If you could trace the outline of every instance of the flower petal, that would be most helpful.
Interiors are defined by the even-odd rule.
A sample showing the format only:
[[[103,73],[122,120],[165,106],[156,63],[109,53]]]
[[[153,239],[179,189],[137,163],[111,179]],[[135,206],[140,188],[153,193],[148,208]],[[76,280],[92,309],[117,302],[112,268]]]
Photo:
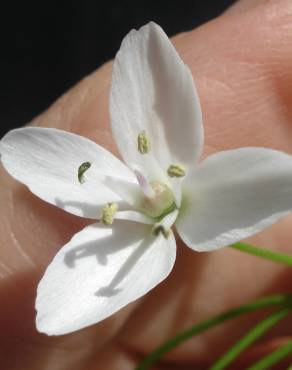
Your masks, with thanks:
[[[52,335],[59,335],[75,331],[101,321],[114,313],[129,303],[141,297],[167,277],[174,264],[176,252],[176,246],[173,234],[166,240],[163,236],[153,237],[151,233],[151,226],[124,221],[115,221],[113,227],[97,224],[89,226],[74,236],[70,242],[61,249],[49,266],[39,285],[36,304],[37,314],[37,327],[39,331]]]
[[[114,63],[110,105],[111,120],[113,133],[121,154],[127,163],[136,165],[140,168],[151,173],[149,166],[156,167],[153,163],[157,162],[165,174],[170,164],[177,164],[188,165],[194,163],[201,153],[203,141],[203,135],[202,118],[199,100],[190,71],[180,58],[172,44],[163,31],[159,26],[152,22],[138,30],[132,30],[123,41]],[[137,147],[137,137],[143,130],[150,141],[151,151],[147,154],[139,154]]]
[[[219,248],[233,243],[256,233],[288,214],[292,208],[292,156],[273,150],[258,148],[243,148],[218,153],[211,156],[201,163],[193,173],[187,177],[183,185],[184,198],[183,207],[176,224],[179,235],[188,246],[197,251],[207,251]]]
[[[120,211],[115,214],[114,219],[117,220],[126,220],[134,222],[137,222],[149,225],[153,225],[154,224],[154,220],[140,212],[131,210],[127,210],[129,211]]]
[[[14,178],[28,186],[30,190],[40,198],[69,212],[77,215],[96,219],[100,217],[101,207],[108,202],[116,202],[121,203],[121,197],[113,191],[106,182],[107,176],[114,177],[116,183],[120,183],[122,189],[126,183],[131,183],[131,188],[135,186],[139,188],[135,177],[126,166],[109,152],[88,139],[77,135],[56,129],[38,128],[24,128],[11,131],[3,137],[0,143],[1,160],[5,168]],[[87,161],[92,165],[84,174],[85,183],[81,184],[78,179],[78,169],[81,164]]]

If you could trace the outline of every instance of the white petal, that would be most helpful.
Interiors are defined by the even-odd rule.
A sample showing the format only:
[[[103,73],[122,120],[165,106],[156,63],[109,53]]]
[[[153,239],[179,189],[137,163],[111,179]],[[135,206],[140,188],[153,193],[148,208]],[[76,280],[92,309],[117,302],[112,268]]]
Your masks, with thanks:
[[[141,297],[167,277],[171,270],[175,261],[176,247],[173,235],[167,240],[162,236],[156,237],[151,236],[151,226],[124,221],[115,221],[113,227],[96,224],[89,226],[74,236],[72,240],[60,250],[48,268],[38,287],[36,306],[37,312],[37,329],[52,336],[72,332],[96,323],[108,317],[129,303]]]
[[[159,26],[152,22],[138,30],[134,30],[129,33],[124,40],[114,62],[110,106],[112,128],[115,139],[121,153],[127,163],[137,165],[146,172],[151,172],[150,166],[155,167],[154,163],[158,162],[164,174],[170,164],[179,164],[188,165],[194,163],[201,153],[203,140],[202,116],[198,97],[191,73],[179,57],[172,44],[163,31]],[[150,140],[151,150],[148,154],[140,154],[137,149],[137,136],[144,129]]]
[[[103,183],[113,192],[119,197],[129,204],[130,206],[135,207],[138,205],[141,200],[141,197],[143,197],[143,193],[138,183],[139,182],[130,182],[128,179],[126,180],[112,176],[106,176],[104,181]]]
[[[185,243],[193,249],[199,251],[208,251],[228,245],[254,234],[288,214],[292,208],[292,156],[273,150],[258,148],[243,148],[218,153],[207,158],[191,175],[187,177],[183,185],[183,207],[176,224],[178,232]]]
[[[184,179],[182,178],[174,178],[172,179],[171,180],[171,185],[170,185],[174,195],[175,202],[177,207],[180,208],[181,204],[182,192],[182,184]]]
[[[131,210],[127,210],[129,211],[120,211],[115,214],[114,219],[117,220],[127,220],[135,222],[144,223],[142,224],[152,225],[154,224],[154,220],[145,215],[140,212],[135,211]]]
[[[105,183],[107,176],[113,177],[122,189],[125,183],[130,182],[134,186],[136,182],[135,177],[126,166],[109,152],[86,138],[60,130],[41,128],[24,128],[11,131],[3,137],[0,143],[1,160],[5,168],[14,178],[28,186],[30,190],[40,198],[69,212],[77,215],[96,219],[100,216],[101,208],[108,202],[121,202],[121,198]],[[85,182],[80,184],[77,177],[79,165],[88,160],[92,165],[84,174]]]

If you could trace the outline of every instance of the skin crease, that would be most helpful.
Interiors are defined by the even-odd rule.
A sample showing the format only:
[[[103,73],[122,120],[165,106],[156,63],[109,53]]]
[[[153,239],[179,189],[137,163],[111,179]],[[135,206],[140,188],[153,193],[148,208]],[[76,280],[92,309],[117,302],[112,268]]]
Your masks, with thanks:
[[[178,257],[173,271],[167,279],[143,298],[133,303],[102,323],[69,335],[58,337],[49,337],[37,333],[34,326],[34,304],[37,284],[48,264],[59,248],[67,242],[73,234],[85,226],[87,222],[44,203],[11,178],[0,167],[0,358],[2,368],[6,370],[28,369],[33,370],[133,370],[139,359],[168,338],[198,322],[224,310],[268,294],[291,291],[292,274],[290,269],[227,248],[211,253],[195,253],[178,241]],[[192,72],[198,88],[203,110],[206,143],[204,157],[216,151],[245,146],[263,146],[281,150],[292,154],[292,77],[291,73],[292,53],[292,0],[264,1],[240,1],[222,16],[189,33],[179,35],[173,40],[179,53]],[[111,75],[111,63],[108,63],[80,83],[60,99],[47,111],[33,121],[32,125],[59,128],[87,136],[116,154],[109,128],[108,97]],[[210,363],[238,339],[262,316],[255,314],[228,323],[189,341],[171,353],[153,369],[206,369]],[[246,363],[253,361],[287,340],[291,334],[292,318],[287,318],[248,351],[232,369],[246,368]],[[249,240],[253,244],[289,253],[291,242],[291,216]]]

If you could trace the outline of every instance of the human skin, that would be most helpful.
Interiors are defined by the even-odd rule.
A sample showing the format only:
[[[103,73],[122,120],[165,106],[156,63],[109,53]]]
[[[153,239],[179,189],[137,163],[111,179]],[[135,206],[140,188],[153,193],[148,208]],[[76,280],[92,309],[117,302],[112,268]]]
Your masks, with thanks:
[[[85,226],[87,222],[45,203],[33,195],[22,185],[12,179],[0,168],[0,361],[2,370],[133,370],[140,359],[164,341],[195,323],[230,308],[269,294],[291,292],[292,271],[288,268],[247,255],[227,247],[215,252],[197,253],[190,250],[179,239],[177,260],[171,275],[161,284],[141,299],[129,305],[108,319],[94,326],[65,336],[51,337],[37,333],[34,322],[35,316],[34,305],[37,284],[49,263],[59,248],[67,242],[73,234]],[[240,1],[220,17],[188,33],[178,35],[173,41],[179,53],[192,72],[198,89],[203,111],[205,134],[204,157],[217,151],[246,146],[260,146],[277,149],[292,154],[292,0],[264,1]],[[109,129],[108,98],[111,79],[111,63],[108,63],[81,82],[57,101],[49,110],[33,120],[32,125],[44,127],[55,127],[88,137],[117,155]],[[204,369],[261,318],[263,314],[254,314],[237,319],[189,341],[170,353],[154,369]],[[237,369],[258,358],[288,339],[291,334],[292,319],[287,318],[249,350],[233,368]],[[249,239],[250,243],[283,252],[290,253],[292,217],[288,217],[265,231]]]

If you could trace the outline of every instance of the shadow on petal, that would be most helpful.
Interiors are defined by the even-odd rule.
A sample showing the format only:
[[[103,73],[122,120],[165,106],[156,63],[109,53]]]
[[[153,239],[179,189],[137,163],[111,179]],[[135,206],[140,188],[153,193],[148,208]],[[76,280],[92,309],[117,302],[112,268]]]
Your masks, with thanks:
[[[127,257],[117,270],[117,271],[111,279],[109,285],[100,287],[96,292],[95,295],[101,297],[109,297],[120,293],[122,289],[117,288],[118,286],[136,264],[142,256],[147,248],[152,243],[153,238],[150,234],[150,230],[149,226],[141,225],[138,227],[133,225],[131,229],[125,230],[125,223],[116,221],[113,226],[109,226],[101,224],[96,224],[97,229],[105,231],[102,237],[82,243],[82,244],[72,248],[65,253],[63,261],[69,269],[78,269],[78,261],[84,260],[92,257],[96,258],[96,269],[110,265],[109,256],[115,254],[132,246],[132,250],[129,252]],[[133,248],[133,244],[137,244],[135,248]]]
[[[105,204],[99,204],[93,205],[88,203],[77,201],[64,201],[58,198],[55,198],[55,202],[56,206],[70,213],[76,214],[80,217],[90,218],[93,219],[97,220],[100,218],[102,209]],[[120,210],[127,210],[129,207],[126,202],[122,201],[116,201],[114,202],[118,204]]]
[[[118,294],[122,289],[117,288],[120,282],[128,275],[131,270],[142,256],[147,248],[151,243],[152,236],[142,241],[140,245],[136,247],[136,248],[124,263],[113,278],[109,285],[101,288],[94,294],[97,296],[105,296],[109,297]]]

